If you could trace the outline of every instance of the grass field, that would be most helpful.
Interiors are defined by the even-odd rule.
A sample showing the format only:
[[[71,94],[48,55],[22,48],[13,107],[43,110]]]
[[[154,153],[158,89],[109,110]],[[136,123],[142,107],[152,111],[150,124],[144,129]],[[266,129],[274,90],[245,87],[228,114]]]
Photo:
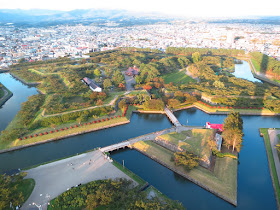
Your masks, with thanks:
[[[277,177],[277,173],[276,171],[275,164],[273,156],[270,142],[268,134],[268,129],[266,128],[260,128],[260,131],[263,135],[263,137],[267,154],[269,160],[268,162],[270,165],[270,172],[272,179],[272,180],[274,187],[278,203],[279,206],[280,204],[280,192],[279,181]]]
[[[171,143],[176,145],[181,148],[189,152],[191,152],[201,157],[207,156],[205,157],[209,158],[211,155],[211,151],[209,147],[207,142],[208,138],[214,136],[213,132],[215,131],[208,129],[193,129],[188,131],[183,131],[180,133],[172,132],[174,133],[165,134],[160,136],[160,138],[165,140]]]
[[[170,161],[173,154],[171,151],[164,148],[150,141],[141,142],[138,142],[133,145],[135,148],[161,161],[166,164],[172,168],[181,172],[185,174],[195,180],[199,182],[206,187],[224,196],[233,201],[237,201],[237,165],[238,161],[228,157],[220,158],[216,158],[216,163],[214,169],[214,173],[204,168],[199,166],[195,168],[190,171],[185,170],[182,166],[176,166],[174,162]]]
[[[251,59],[253,66],[254,64],[255,69],[257,72],[261,72],[261,68],[259,64],[253,59]]]
[[[266,108],[264,109],[259,110],[255,109],[239,109],[219,108],[215,108],[209,107],[203,104],[196,102],[193,104],[200,108],[206,111],[207,112],[218,112],[216,113],[226,112],[237,111],[241,113],[239,114],[253,114],[262,115],[260,114],[267,115],[274,115],[275,113]]]
[[[178,72],[167,74],[162,77],[167,85],[168,83],[173,82],[174,84],[183,83],[195,82],[197,81],[193,79],[185,74],[185,71],[178,71]]]

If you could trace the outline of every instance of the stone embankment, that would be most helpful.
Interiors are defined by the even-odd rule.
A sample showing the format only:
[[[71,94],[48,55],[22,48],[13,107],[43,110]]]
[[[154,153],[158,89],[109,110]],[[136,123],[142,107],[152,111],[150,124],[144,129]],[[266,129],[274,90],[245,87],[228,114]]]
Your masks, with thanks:
[[[141,153],[157,162],[165,167],[178,174],[194,183],[210,192],[228,202],[235,206],[237,206],[237,200],[234,200],[230,199],[216,191],[215,191],[198,181],[189,176],[185,173],[174,168],[160,160],[154,156],[150,155],[143,151],[136,148],[133,148],[136,150]]]

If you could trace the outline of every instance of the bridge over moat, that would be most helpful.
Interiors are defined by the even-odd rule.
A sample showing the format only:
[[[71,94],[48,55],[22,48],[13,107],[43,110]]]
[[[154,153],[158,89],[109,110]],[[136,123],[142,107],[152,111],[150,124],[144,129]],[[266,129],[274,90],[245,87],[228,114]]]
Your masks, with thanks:
[[[164,110],[167,116],[172,123],[177,127],[182,126],[171,110],[166,107],[165,108]]]
[[[159,131],[144,135],[138,137],[132,138],[128,140],[118,143],[108,146],[101,148],[100,149],[101,152],[111,152],[115,150],[121,149],[126,147],[130,147],[135,143],[139,141],[142,141],[153,140],[158,136],[169,133],[174,132],[180,132],[185,130],[189,130],[193,129],[193,127],[181,126],[177,126],[179,127],[174,127]],[[201,128],[200,126],[199,128]]]

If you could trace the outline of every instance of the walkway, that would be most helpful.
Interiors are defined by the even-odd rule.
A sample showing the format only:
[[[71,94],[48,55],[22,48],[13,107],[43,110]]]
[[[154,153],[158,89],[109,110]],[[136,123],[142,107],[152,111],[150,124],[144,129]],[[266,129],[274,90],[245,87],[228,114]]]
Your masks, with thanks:
[[[129,177],[108,161],[100,151],[97,150],[92,152],[87,153],[61,160],[37,167],[26,171],[27,173],[26,178],[33,178],[35,181],[35,187],[31,195],[28,199],[24,204],[21,209],[38,209],[31,203],[36,203],[37,206],[41,205],[43,209],[47,209],[47,203],[65,191],[72,187],[74,187],[79,184],[84,184],[96,180],[112,178],[111,179],[121,178],[125,178],[131,180],[131,178]],[[137,184],[134,182],[135,186]]]
[[[269,138],[272,151],[274,161],[278,179],[280,182],[280,163],[278,155],[278,152],[276,148],[274,147],[279,143],[278,140],[278,136],[276,135],[280,134],[280,130],[270,129],[268,129]]]
[[[179,122],[172,112],[171,112],[166,106],[164,110],[167,116],[170,120],[176,127],[181,126],[180,122]]]
[[[152,140],[156,139],[156,137],[161,135],[173,132],[179,132],[193,129],[193,127],[181,126],[177,126],[179,127],[175,127],[166,129],[148,134],[136,137],[137,138],[132,138],[128,140],[115,144],[105,147],[101,148],[100,151],[103,152],[109,152],[123,148],[131,146],[135,143],[139,141],[145,141]],[[199,128],[203,128],[201,127],[196,127]]]

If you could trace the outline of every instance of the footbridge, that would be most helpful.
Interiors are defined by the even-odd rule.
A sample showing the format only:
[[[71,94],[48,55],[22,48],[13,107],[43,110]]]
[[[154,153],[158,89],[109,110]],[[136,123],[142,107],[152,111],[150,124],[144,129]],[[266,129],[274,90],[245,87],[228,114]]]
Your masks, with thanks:
[[[108,146],[101,148],[100,149],[101,152],[109,152],[127,147],[130,147],[135,143],[139,141],[142,141],[153,140],[158,136],[169,133],[174,132],[180,132],[184,130],[188,130],[192,129],[191,127],[181,126],[177,127],[174,127],[151,133],[133,138],[129,139],[125,141]]]
[[[171,110],[169,110],[166,106],[164,110],[167,116],[172,123],[177,127],[182,126]]]

